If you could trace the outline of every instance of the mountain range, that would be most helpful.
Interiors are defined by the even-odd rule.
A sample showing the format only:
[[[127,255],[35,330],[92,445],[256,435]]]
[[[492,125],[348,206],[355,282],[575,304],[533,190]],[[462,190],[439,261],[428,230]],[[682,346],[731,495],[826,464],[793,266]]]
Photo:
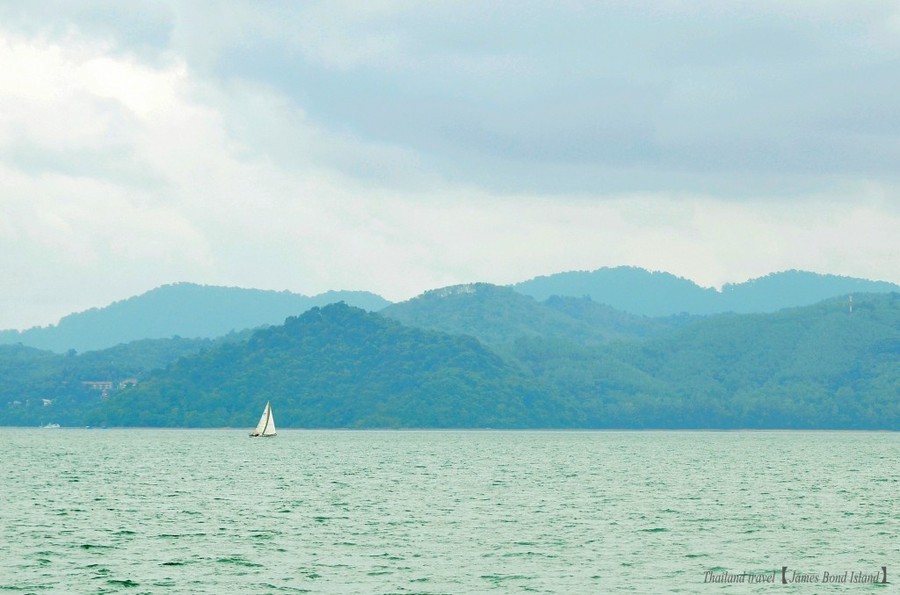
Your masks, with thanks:
[[[229,427],[251,425],[266,399],[273,402],[280,427],[669,428],[720,428],[900,429],[900,291],[857,292],[858,288],[891,289],[892,285],[787,272],[732,291],[762,309],[839,289],[838,294],[809,304],[749,313],[681,313],[655,317],[619,309],[599,300],[615,298],[612,280],[635,279],[654,287],[690,290],[690,284],[667,275],[632,269],[614,269],[561,276],[550,296],[531,297],[521,287],[473,283],[433,290],[394,305],[372,294],[348,292],[299,299],[294,294],[179,284],[167,286],[110,306],[66,317],[59,325],[15,334],[16,339],[58,340],[55,349],[37,348],[21,340],[0,346],[0,425],[135,426]],[[639,282],[631,294],[634,311],[652,304]],[[594,290],[586,280],[606,277],[608,281]],[[791,287],[791,296],[777,293]]]
[[[741,283],[724,285],[721,291],[711,288],[703,288],[691,281],[665,272],[653,272],[633,267],[617,267],[586,271],[575,271],[540,277],[512,285],[515,290],[541,301],[555,295],[568,296],[589,296],[594,300],[625,312],[647,316],[666,316],[680,314],[706,315],[729,312],[740,313],[773,312],[785,308],[807,305],[840,295],[847,296],[857,293],[880,293],[900,291],[900,286],[886,282],[792,270],[773,274]]]
[[[485,344],[495,348],[507,347],[517,340],[533,337],[558,338],[586,346],[600,345],[611,341],[646,338],[683,325],[696,318],[687,315],[653,318],[626,313],[594,301],[589,297],[568,297],[555,295],[541,302],[512,288],[482,283],[455,286],[429,291],[413,299],[388,306],[380,311],[383,316],[394,319],[407,325],[455,334],[472,335]]]
[[[378,310],[391,303],[373,293],[357,291],[332,291],[311,297],[291,292],[200,285],[189,283],[179,283],[159,287],[140,295],[63,317],[57,325],[20,330],[0,330],[0,344],[18,344],[60,352],[98,350],[137,340],[175,337],[196,338],[215,338],[229,333],[272,324],[281,324],[286,318],[314,307],[342,301],[367,310]]]
[[[340,303],[310,310],[281,324],[256,331],[247,342],[233,343],[180,359],[166,370],[154,373],[138,386],[121,392],[85,418],[93,425],[196,426],[238,425],[255,416],[260,403],[272,401],[281,424],[291,426],[357,428],[380,427],[538,427],[565,425],[562,409],[527,374],[471,337],[436,332],[405,326],[393,320]]]
[[[426,304],[442,295],[463,292],[479,283],[427,291],[409,306],[397,307],[376,294],[359,291],[334,291],[310,297],[295,293],[180,283],[160,287],[110,305],[68,315],[57,324],[25,330],[0,330],[0,344],[18,344],[57,352],[102,350],[122,343],[151,338],[215,338],[226,334],[276,324],[317,306],[340,302],[372,312],[381,311],[404,322],[460,332],[458,327],[437,324]],[[797,271],[777,273],[743,283],[727,285],[721,291],[701,287],[691,281],[670,274],[629,267],[559,273],[511,285],[510,290],[541,302],[554,297],[557,309],[583,309],[582,315],[609,319],[598,342],[616,337],[616,333],[634,334],[640,326],[645,334],[677,323],[679,318],[728,312],[743,313],[775,312],[779,309],[813,304],[825,299],[859,293],[900,292],[900,286],[891,283]],[[495,310],[494,319],[479,319],[481,338],[492,342],[487,332],[490,325],[501,323],[501,318],[513,314]],[[544,311],[526,323],[539,328],[541,322],[553,325],[561,322],[555,313]],[[589,323],[566,321],[572,333],[593,334],[596,320]],[[525,309],[534,307],[522,301],[505,303],[505,307]],[[490,311],[491,305],[483,301],[471,305]],[[481,292],[478,297],[487,301],[489,294]],[[667,321],[647,319],[669,317]]]
[[[900,429],[900,293],[856,294],[852,310],[843,296],[773,313],[645,318],[618,312],[587,298],[553,298],[540,302],[504,287],[475,283],[432,292],[374,313],[340,303],[314,308],[281,323],[212,339],[148,339],[98,351],[58,354],[21,345],[0,346],[0,425],[38,425],[51,420],[64,425],[221,427],[252,424],[263,401],[272,400],[282,427],[712,428]]]

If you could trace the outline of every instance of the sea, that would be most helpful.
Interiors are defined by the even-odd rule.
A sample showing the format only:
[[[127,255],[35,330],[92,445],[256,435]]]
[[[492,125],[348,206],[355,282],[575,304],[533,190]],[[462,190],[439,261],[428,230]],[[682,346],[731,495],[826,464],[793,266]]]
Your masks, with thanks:
[[[249,438],[245,430],[69,429],[0,429],[0,593],[426,593],[749,593],[898,592],[900,584],[900,434],[887,432],[717,431],[370,431],[280,430],[276,438]]]

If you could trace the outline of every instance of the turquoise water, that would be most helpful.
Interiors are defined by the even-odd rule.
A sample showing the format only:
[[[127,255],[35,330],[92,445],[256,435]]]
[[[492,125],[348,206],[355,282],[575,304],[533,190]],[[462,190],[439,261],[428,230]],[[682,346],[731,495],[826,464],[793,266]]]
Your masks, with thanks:
[[[52,430],[0,429],[3,486],[0,518],[0,591],[66,593],[441,593],[762,592],[895,592],[900,576],[900,435],[891,433],[815,432],[695,432],[281,431],[275,439],[251,439],[238,430]],[[872,584],[871,576],[887,567],[889,584]],[[823,584],[844,575],[848,582]]]

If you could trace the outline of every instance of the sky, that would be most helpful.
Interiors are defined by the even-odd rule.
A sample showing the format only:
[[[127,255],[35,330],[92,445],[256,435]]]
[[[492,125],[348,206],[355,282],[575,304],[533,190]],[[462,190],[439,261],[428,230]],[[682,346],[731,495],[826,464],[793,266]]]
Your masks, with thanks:
[[[0,4],[0,328],[24,329],[177,282],[284,290],[311,296],[329,290],[368,290],[398,302],[434,288],[477,281],[505,284],[559,272],[625,265],[673,273],[712,288],[792,268],[900,283],[900,1],[590,1],[248,1],[10,0]]]

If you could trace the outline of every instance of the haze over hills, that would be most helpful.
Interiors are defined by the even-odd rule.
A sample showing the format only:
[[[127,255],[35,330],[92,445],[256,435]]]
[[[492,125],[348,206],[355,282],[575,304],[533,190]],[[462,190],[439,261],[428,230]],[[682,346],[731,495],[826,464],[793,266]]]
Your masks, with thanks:
[[[900,286],[888,283],[794,271],[780,273],[738,284],[726,285],[721,292],[699,286],[690,281],[670,275],[626,266],[586,272],[570,272],[532,279],[506,288],[480,283],[428,291],[418,297],[396,305],[370,292],[334,291],[311,297],[293,293],[179,283],[166,286],[102,307],[68,315],[56,325],[29,329],[0,331],[0,344],[19,344],[58,352],[99,350],[135,340],[172,337],[213,338],[236,331],[278,324],[313,307],[341,301],[368,311],[379,311],[406,323],[453,333],[466,333],[494,346],[500,336],[509,338],[509,323],[516,325],[521,336],[541,334],[549,327],[580,341],[597,342],[654,334],[657,330],[684,323],[684,318],[650,319],[681,314],[702,315],[723,312],[770,312],[854,293],[900,291]],[[481,288],[469,296],[469,288]]]
[[[590,296],[593,301],[605,304],[622,311],[647,316],[666,316],[684,313],[695,315],[704,315],[727,312],[744,313],[772,312],[785,308],[808,305],[841,295],[846,296],[855,293],[875,293],[900,292],[900,285],[885,282],[799,271],[786,271],[741,283],[724,285],[721,292],[711,288],[703,288],[691,281],[665,272],[653,272],[633,267],[600,268],[594,271],[574,271],[539,277],[512,285],[513,289],[540,301],[554,295],[579,297]]]
[[[528,325],[535,308],[513,308],[504,324],[492,326],[489,334],[499,347],[493,348],[470,336],[420,329],[343,304],[315,308],[279,324],[225,340],[150,340],[104,351],[63,355],[21,346],[0,346],[0,425],[36,425],[50,420],[69,425],[175,426],[208,427],[253,425],[264,401],[273,400],[281,427],[451,427],[900,429],[900,294],[858,294],[852,313],[842,297],[770,314],[725,314],[692,319],[642,337],[601,342],[568,335],[572,320],[543,316],[540,328]],[[501,304],[507,292],[488,286],[465,296]],[[108,381],[107,399],[97,389],[97,380]],[[126,373],[135,375],[137,386],[120,383]]]
[[[19,331],[12,330],[0,331],[0,344],[20,344],[60,352],[69,350],[84,351],[103,349],[136,340],[173,337],[198,338],[215,338],[231,332],[273,324],[281,324],[288,316],[297,315],[313,307],[342,301],[367,310],[379,310],[390,302],[370,292],[352,291],[332,291],[311,297],[289,292],[200,285],[189,283],[179,283],[159,287],[143,294],[119,301],[102,308],[96,308],[66,316],[56,325]]]

